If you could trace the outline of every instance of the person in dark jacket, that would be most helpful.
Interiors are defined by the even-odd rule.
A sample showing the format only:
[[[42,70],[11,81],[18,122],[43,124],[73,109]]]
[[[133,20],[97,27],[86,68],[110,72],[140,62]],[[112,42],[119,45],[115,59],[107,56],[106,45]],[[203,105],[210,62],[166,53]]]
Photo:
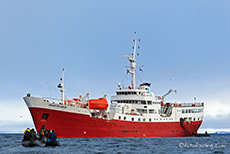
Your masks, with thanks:
[[[49,138],[50,134],[50,130],[48,129],[46,129],[46,134],[45,135],[47,139]]]
[[[36,133],[34,129],[35,128],[31,129],[30,134],[30,140],[36,140],[37,138]]]
[[[47,141],[49,142],[56,141],[57,140],[57,136],[55,132],[53,131],[55,130],[52,130]]]

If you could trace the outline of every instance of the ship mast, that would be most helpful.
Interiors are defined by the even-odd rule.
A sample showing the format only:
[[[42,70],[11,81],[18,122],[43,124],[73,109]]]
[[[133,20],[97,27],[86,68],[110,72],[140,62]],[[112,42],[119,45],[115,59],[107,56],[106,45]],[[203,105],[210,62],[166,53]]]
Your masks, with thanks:
[[[65,71],[63,67],[62,76],[62,81],[61,79],[62,83],[62,87],[61,92],[62,92],[61,99],[62,103],[64,103],[65,96],[64,91],[65,93],[64,84],[64,71]]]
[[[135,44],[133,48],[134,50],[132,55],[124,56],[127,57],[129,58],[127,59],[131,62],[130,63],[131,70],[128,69],[128,73],[131,73],[132,77],[132,82],[131,80],[132,85],[132,89],[136,88],[135,87],[135,75],[136,61],[136,57],[135,59],[137,46],[136,32],[134,32],[135,38],[134,40],[133,38],[133,41]],[[139,40],[140,42],[140,39]]]
[[[64,104],[65,95],[64,92],[65,92],[64,85],[64,71],[65,71],[63,67],[62,72],[62,78],[60,78],[61,82],[58,86],[58,88],[61,88],[60,92],[61,90],[61,103]]]

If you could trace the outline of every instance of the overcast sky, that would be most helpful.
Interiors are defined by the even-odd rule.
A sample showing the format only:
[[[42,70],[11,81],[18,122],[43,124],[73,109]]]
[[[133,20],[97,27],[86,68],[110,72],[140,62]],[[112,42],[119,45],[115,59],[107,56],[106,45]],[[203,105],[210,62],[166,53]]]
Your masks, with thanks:
[[[119,0],[113,1],[90,1],[66,0],[34,1],[26,0],[22,1],[14,0],[0,0],[0,70],[1,74],[0,103],[0,131],[22,131],[27,127],[34,127],[29,111],[22,98],[29,92],[34,96],[61,97],[60,92],[56,87],[59,82],[61,69],[66,68],[65,79],[66,97],[71,98],[76,97],[80,94],[85,95],[88,91],[91,98],[98,98],[107,93],[109,99],[114,94],[118,83],[126,77],[126,65],[130,64],[122,55],[132,54],[133,38],[133,32],[137,30],[137,38],[141,39],[137,65],[144,65],[143,72],[138,72],[137,82],[151,82],[151,91],[161,96],[171,88],[178,91],[177,95],[171,93],[165,101],[182,102],[194,102],[194,96],[197,102],[205,102],[205,116],[201,129],[211,128],[226,129],[230,128],[230,61],[230,19],[230,1],[224,0],[220,1],[214,0],[192,1],[177,0],[173,1],[169,0],[147,0],[143,1],[131,0],[123,1]],[[129,84],[130,74],[122,84]]]

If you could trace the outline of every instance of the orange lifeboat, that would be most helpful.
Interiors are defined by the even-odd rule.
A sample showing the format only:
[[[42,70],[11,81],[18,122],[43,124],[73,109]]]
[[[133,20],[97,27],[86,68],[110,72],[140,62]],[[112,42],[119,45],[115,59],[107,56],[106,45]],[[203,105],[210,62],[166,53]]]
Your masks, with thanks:
[[[108,108],[108,104],[106,99],[104,98],[100,98],[98,99],[93,99],[89,100],[89,109],[106,110]]]

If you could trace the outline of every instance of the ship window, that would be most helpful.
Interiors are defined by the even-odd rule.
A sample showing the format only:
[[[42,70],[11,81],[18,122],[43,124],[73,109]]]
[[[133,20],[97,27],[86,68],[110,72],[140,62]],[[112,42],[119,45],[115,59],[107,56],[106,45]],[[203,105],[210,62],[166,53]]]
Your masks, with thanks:
[[[148,105],[152,105],[152,102],[151,101],[147,101]]]
[[[195,117],[194,120],[195,122]]]
[[[146,101],[141,101],[141,104],[146,104]]]
[[[189,108],[189,113],[191,113],[191,110]]]
[[[132,118],[132,121],[134,121],[134,118]]]
[[[138,93],[134,92],[135,95]]]
[[[187,109],[185,109],[185,113],[188,113]]]
[[[192,109],[192,113],[194,113],[194,109]]]
[[[126,117],[124,117],[124,120],[126,120]]]
[[[127,92],[125,92],[125,95],[127,95]]]
[[[140,121],[140,118],[138,118],[138,121]]]
[[[138,112],[143,113],[147,113],[147,109],[137,109]]]
[[[118,117],[120,121],[121,117],[121,116]]]
[[[149,118],[149,122],[151,122],[151,118]]]
[[[145,118],[143,118],[143,122],[145,122]]]
[[[197,113],[199,113],[200,109],[197,109]]]
[[[184,109],[182,109],[182,113],[184,113]]]
[[[154,109],[150,109],[149,112],[151,114],[155,113],[154,112]]]
[[[49,115],[49,113],[43,113],[42,118],[43,119],[47,120]]]
[[[135,109],[131,109],[132,113],[134,110]]]
[[[197,109],[195,109],[195,113],[197,113]]]

